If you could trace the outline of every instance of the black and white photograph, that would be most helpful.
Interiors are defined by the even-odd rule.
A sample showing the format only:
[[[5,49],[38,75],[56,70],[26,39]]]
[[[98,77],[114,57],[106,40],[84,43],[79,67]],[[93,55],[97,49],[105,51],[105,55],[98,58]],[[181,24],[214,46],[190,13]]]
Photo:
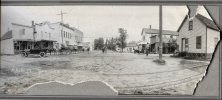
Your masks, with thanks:
[[[113,96],[124,95],[170,95],[179,96],[184,95],[193,96],[199,82],[203,81],[207,73],[210,64],[220,40],[220,29],[212,16],[204,5],[144,5],[137,6],[125,5],[62,5],[56,5],[54,6],[1,6],[1,35],[0,46],[1,50],[0,61],[0,95],[109,95]]]

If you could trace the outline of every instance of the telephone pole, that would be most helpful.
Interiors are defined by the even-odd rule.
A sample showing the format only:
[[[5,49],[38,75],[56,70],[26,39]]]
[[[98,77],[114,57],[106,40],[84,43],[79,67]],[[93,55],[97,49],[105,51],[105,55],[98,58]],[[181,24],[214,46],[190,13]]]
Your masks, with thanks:
[[[163,44],[162,39],[162,5],[160,5],[159,8],[159,44],[158,48],[159,54],[159,59],[154,60],[154,62],[158,62],[156,63],[163,65],[166,63],[165,60],[162,59],[162,52],[163,46],[162,42]]]
[[[163,48],[162,41],[162,5],[160,5],[159,8],[159,60],[162,60],[162,48],[163,50],[162,46]]]
[[[61,13],[56,15],[60,15],[61,17],[61,23],[62,27],[61,31],[62,43],[63,45],[63,33],[62,35],[63,31],[63,24],[64,26],[63,21],[63,15],[66,14],[68,14],[61,11]]]

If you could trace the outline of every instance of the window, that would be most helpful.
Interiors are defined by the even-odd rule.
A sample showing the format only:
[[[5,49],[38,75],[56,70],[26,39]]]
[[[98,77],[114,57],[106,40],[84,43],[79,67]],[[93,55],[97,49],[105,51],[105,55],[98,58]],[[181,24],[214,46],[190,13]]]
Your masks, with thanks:
[[[65,36],[67,39],[67,33],[66,31]]]
[[[201,36],[197,36],[196,39],[196,49],[201,49]]]
[[[69,45],[69,41],[66,41],[66,45],[68,46]]]
[[[25,29],[21,29],[20,32],[21,35],[25,35]]]
[[[192,30],[193,28],[193,21],[189,21],[189,30]]]

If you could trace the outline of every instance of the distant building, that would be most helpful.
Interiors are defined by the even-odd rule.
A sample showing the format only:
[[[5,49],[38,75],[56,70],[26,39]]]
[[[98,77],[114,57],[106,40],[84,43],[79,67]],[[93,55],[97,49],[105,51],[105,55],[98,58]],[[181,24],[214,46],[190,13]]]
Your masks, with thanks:
[[[56,37],[57,44],[59,47],[59,49],[62,43],[65,47],[72,46],[78,46],[82,47],[81,43],[83,42],[83,32],[82,32],[74,27],[71,27],[67,24],[63,24],[59,22],[57,23],[51,23],[50,26],[54,28],[55,28],[56,32],[55,30],[57,36]]]
[[[128,43],[127,44],[123,51],[126,52],[128,52],[133,53],[135,48],[137,48],[137,42],[136,41],[132,41]]]
[[[200,14],[190,14],[190,16],[187,15],[184,19],[177,31],[179,32],[179,37],[177,43],[178,41],[179,47],[179,51],[182,52],[187,52],[191,54],[198,54],[207,55],[205,56],[211,57],[213,52],[214,52],[216,45],[220,39],[220,31],[213,21]]]
[[[82,45],[83,45],[83,49],[85,49],[85,50],[89,48],[90,51],[92,51],[93,47],[91,42],[83,42]]]
[[[12,23],[12,30],[5,33],[1,38],[1,54],[16,54],[23,50],[27,49],[40,48],[49,48],[60,49],[62,44],[67,47],[70,46],[78,46],[82,41],[83,36],[83,32],[80,31],[75,28],[72,28],[67,25],[59,23],[48,23],[50,22],[36,23],[32,22],[32,24],[31,26],[14,23]],[[63,33],[61,30],[63,26]]]
[[[145,42],[149,43],[150,47],[150,52],[157,53],[158,53],[159,41],[159,30],[157,29],[152,29],[144,28],[142,31],[142,40]],[[173,48],[170,48],[173,46],[171,46],[173,42],[175,42],[174,46],[175,44],[176,46],[176,41],[178,37],[178,32],[174,31],[164,30],[162,30],[162,34],[163,38],[162,36],[163,46],[163,53],[174,53],[174,52],[176,48],[175,47],[173,51]]]

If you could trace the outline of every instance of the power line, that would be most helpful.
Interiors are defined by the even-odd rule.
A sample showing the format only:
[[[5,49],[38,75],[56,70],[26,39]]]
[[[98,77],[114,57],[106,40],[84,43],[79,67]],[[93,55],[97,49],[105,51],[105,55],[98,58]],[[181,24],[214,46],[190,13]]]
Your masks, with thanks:
[[[64,14],[68,14],[61,11],[61,13],[56,15],[61,15],[61,24],[63,25],[63,16]],[[61,33],[62,41],[62,45],[63,43],[63,33],[62,35],[63,30],[63,26],[62,27]]]

